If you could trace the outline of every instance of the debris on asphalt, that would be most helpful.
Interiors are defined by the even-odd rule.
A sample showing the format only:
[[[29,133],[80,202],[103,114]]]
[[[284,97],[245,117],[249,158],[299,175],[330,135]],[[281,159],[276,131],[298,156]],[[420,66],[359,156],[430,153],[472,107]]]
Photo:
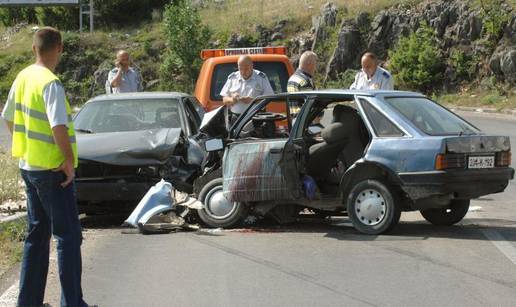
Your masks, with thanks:
[[[482,207],[480,206],[470,206],[468,210],[468,212],[480,212],[482,211]]]
[[[192,225],[186,222],[185,218],[190,213],[190,209],[202,209],[203,206],[201,202],[185,193],[178,191],[173,188],[171,183],[162,180],[152,187],[148,191],[131,214],[122,225],[137,228],[141,234],[147,234],[168,233],[181,230],[197,230],[200,228],[196,225]]]
[[[205,228],[200,228],[197,232],[197,234],[201,235],[218,236],[223,236],[224,234],[224,229],[220,228],[211,229]]]

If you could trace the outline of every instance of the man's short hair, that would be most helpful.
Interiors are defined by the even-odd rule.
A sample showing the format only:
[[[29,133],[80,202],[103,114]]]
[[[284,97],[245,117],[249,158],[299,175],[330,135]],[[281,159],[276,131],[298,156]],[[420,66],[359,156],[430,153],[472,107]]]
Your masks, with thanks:
[[[48,52],[62,44],[62,38],[61,34],[57,29],[50,27],[43,27],[37,31],[34,35],[33,40],[33,45],[35,46],[36,50],[39,54],[43,54]]]
[[[248,55],[244,55],[240,56],[238,60],[238,64],[243,63],[248,63],[252,65],[253,63],[252,58]]]
[[[125,54],[129,55],[128,51],[121,49],[123,50],[119,50],[116,55],[117,57],[120,56],[125,55]]]
[[[300,65],[306,64],[304,65],[306,65],[315,63],[317,60],[317,54],[311,51],[304,51],[300,58]]]
[[[377,57],[374,53],[370,52],[367,52],[363,54],[362,58],[366,58],[370,59],[374,61],[377,61]]]

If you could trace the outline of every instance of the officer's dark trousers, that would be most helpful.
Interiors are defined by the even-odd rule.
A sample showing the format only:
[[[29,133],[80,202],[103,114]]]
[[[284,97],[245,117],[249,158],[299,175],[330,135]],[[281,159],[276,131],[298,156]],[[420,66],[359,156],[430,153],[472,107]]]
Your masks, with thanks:
[[[49,247],[51,235],[57,240],[57,255],[61,288],[61,306],[77,306],[82,307],[86,305],[82,298],[81,279],[82,268],[80,247],[82,242],[81,225],[79,224],[74,182],[64,188],[59,185],[66,179],[62,172],[42,171],[29,171],[21,170],[22,177],[26,185],[28,220],[28,232],[24,247],[24,253],[21,267],[20,284],[20,291],[18,299],[18,306],[41,306],[43,302],[49,263]]]

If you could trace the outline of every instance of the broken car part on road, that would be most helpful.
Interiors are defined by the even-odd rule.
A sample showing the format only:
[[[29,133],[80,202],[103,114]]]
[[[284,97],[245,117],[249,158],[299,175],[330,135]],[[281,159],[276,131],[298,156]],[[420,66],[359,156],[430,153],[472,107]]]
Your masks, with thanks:
[[[135,227],[139,229],[141,233],[158,233],[169,232],[178,229],[199,229],[194,225],[188,224],[185,220],[186,215],[193,209],[199,210],[204,207],[199,201],[185,193],[175,190],[169,182],[161,180],[148,191],[132,213],[125,221],[123,225]]]

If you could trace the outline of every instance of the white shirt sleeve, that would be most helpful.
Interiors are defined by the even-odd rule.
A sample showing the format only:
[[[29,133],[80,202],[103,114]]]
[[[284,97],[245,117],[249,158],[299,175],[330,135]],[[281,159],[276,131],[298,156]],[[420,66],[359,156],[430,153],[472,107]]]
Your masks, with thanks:
[[[394,84],[392,74],[389,78],[385,78],[384,76],[381,89],[384,90],[394,90]]]
[[[9,92],[7,100],[1,115],[1,117],[7,121],[12,122],[14,122],[15,106],[15,97],[14,99],[15,91],[15,84],[13,83]]]
[[[53,128],[59,125],[63,125],[68,126],[69,120],[66,108],[66,100],[64,88],[59,81],[53,81],[46,86],[43,92],[43,98],[45,102],[46,112],[50,125]]]
[[[351,84],[350,89],[357,89],[359,76],[360,74],[360,72],[358,72],[355,76],[354,82]]]
[[[269,79],[266,77],[264,77],[262,82],[263,94],[261,95],[273,95],[274,93],[274,92],[270,83]]]
[[[111,85],[111,84],[115,77],[117,73],[113,70],[111,70],[108,74],[108,80],[110,87]]]
[[[230,95],[229,91],[232,83],[232,80],[228,78],[220,93],[220,94],[222,97],[226,97],[230,96]]]

